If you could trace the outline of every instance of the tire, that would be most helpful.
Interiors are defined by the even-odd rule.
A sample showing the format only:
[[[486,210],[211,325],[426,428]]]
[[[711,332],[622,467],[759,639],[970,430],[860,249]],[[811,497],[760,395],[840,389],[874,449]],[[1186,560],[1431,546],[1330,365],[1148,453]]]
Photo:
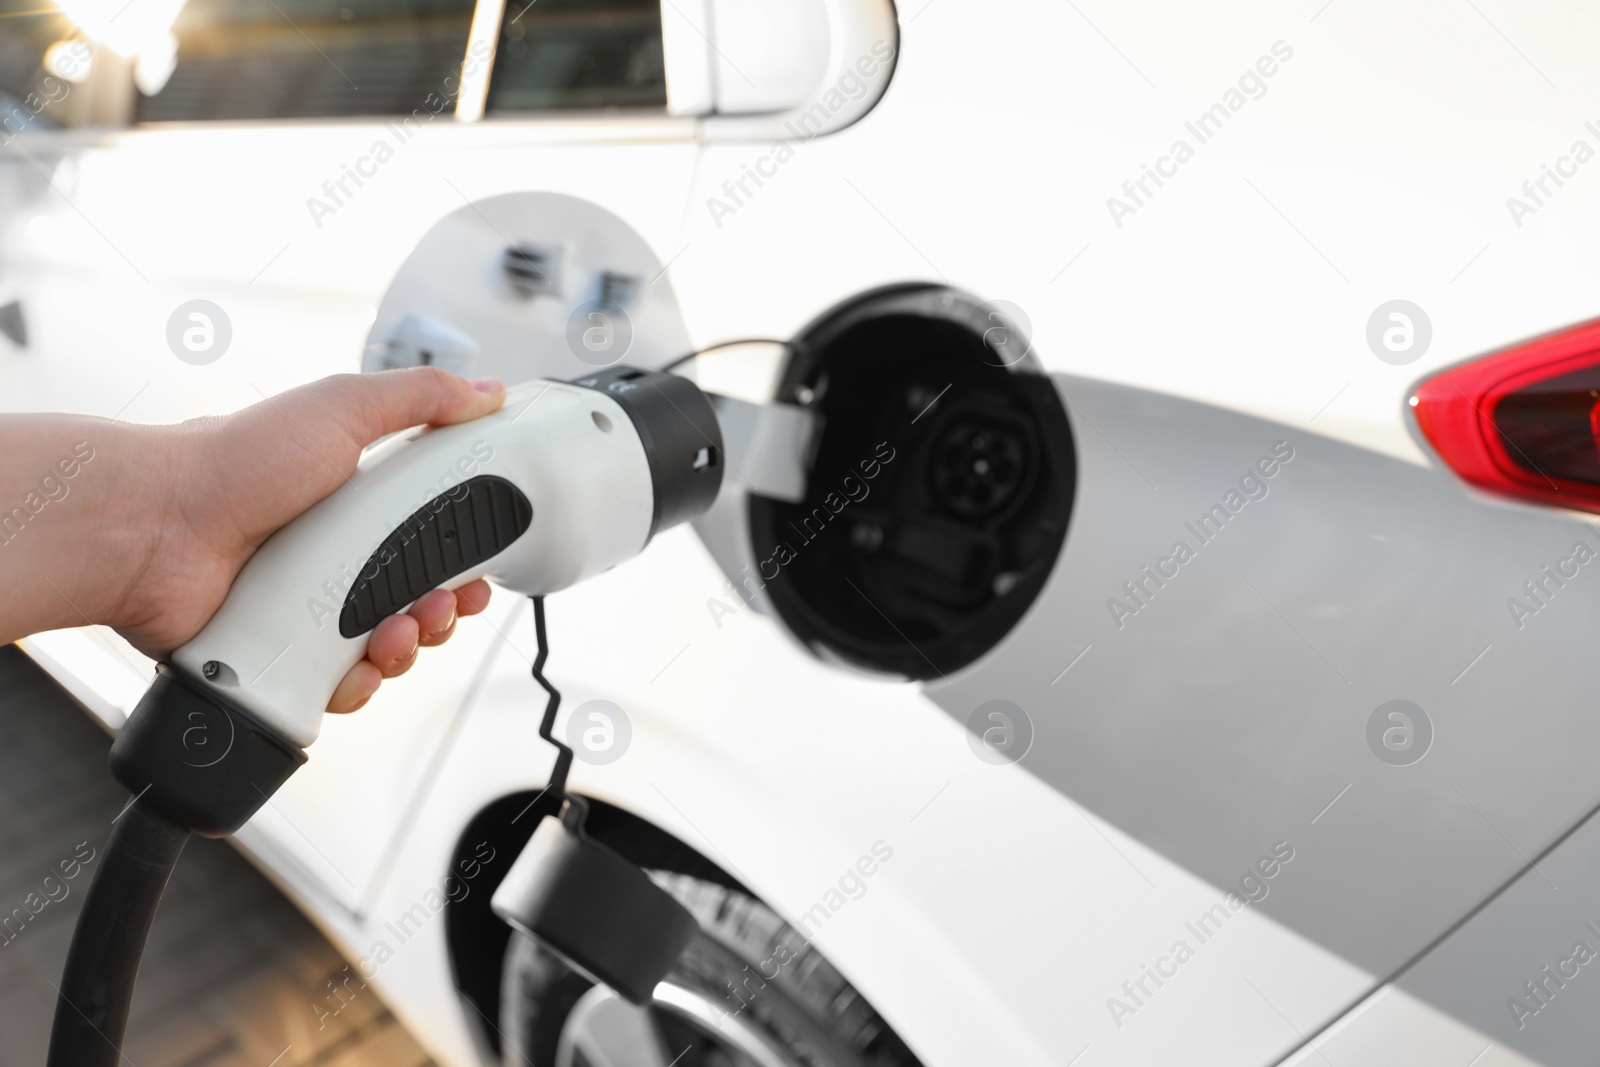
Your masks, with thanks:
[[[739,891],[689,875],[653,870],[650,875],[696,916],[701,932],[676,962],[651,1004],[638,1009],[589,981],[527,937],[514,934],[503,963],[501,1018],[504,1065],[535,1067],[920,1067],[917,1058],[865,1000],[820,953],[764,904]]]

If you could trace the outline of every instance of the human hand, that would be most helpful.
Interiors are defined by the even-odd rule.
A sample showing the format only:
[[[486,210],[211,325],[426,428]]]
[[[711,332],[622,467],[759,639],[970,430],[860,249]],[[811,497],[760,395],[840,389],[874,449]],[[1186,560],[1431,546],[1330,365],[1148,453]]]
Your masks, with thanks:
[[[9,416],[0,425],[0,453],[16,456],[0,470],[0,492],[30,473],[73,438],[89,441],[93,457],[54,510],[61,517],[54,536],[29,530],[0,546],[0,576],[22,594],[0,609],[0,640],[44,629],[94,622],[110,625],[145,654],[160,659],[196,635],[221,605],[242,565],[273,532],[346,482],[367,443],[418,424],[444,425],[474,419],[500,408],[506,393],[498,380],[467,381],[429,367],[373,374],[334,376],[278,395],[228,416],[197,419],[175,426],[140,426],[67,416]],[[481,579],[454,591],[437,589],[419,598],[407,612],[384,619],[369,635],[365,656],[338,684],[326,710],[351,712],[367,702],[382,681],[408,671],[421,649],[448,640],[459,617],[482,611],[490,589]]]

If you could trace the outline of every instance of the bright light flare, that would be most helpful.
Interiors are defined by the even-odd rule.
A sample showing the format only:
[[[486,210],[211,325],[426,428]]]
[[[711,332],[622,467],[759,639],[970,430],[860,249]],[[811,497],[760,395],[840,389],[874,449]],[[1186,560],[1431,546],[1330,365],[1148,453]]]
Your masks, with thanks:
[[[167,43],[173,23],[184,6],[185,0],[137,0],[133,4],[123,0],[55,0],[56,5],[67,18],[96,45],[103,45],[125,58],[133,59],[145,54],[160,55],[169,49]]]

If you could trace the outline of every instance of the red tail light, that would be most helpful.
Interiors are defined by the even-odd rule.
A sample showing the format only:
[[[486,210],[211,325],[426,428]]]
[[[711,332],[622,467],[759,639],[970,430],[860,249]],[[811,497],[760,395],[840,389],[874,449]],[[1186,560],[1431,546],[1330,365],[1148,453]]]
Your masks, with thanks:
[[[1443,460],[1467,482],[1489,491],[1551,505],[1600,512],[1600,323],[1598,319],[1441,373],[1423,382],[1410,399],[1420,428]]]

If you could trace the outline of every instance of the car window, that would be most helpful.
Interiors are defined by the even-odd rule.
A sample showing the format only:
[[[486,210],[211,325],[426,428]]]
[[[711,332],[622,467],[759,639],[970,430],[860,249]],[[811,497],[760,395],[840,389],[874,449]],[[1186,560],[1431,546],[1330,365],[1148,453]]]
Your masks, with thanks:
[[[199,120],[343,117],[407,114],[422,106],[434,111],[453,109],[472,19],[473,0],[188,0],[171,27],[177,43],[176,63],[155,93],[139,92],[133,115],[140,122]]]
[[[122,19],[97,29],[120,32],[119,51],[131,61],[107,51],[94,75],[113,90],[78,91],[100,51],[61,9],[34,0],[0,0],[0,142],[26,129],[180,121],[371,117],[454,111],[464,65],[488,59],[487,44],[476,45],[477,59],[467,57],[474,0],[167,0],[151,5],[149,20]],[[484,108],[499,114],[623,109],[665,110],[667,99],[659,0],[506,0]]]
[[[659,0],[508,0],[501,21],[501,30],[485,111],[492,113],[595,109],[665,109],[667,101]]]

